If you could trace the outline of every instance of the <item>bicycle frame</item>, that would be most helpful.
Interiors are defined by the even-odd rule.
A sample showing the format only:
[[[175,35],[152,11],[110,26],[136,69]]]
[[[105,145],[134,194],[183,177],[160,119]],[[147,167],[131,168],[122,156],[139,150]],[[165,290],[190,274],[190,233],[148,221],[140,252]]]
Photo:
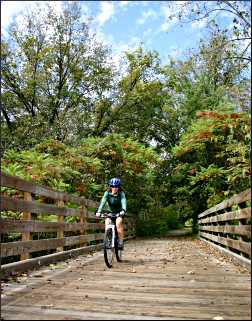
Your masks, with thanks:
[[[109,218],[110,222],[106,225],[105,229],[104,240],[104,258],[106,265],[110,268],[112,267],[113,263],[113,259],[114,255],[115,255],[118,262],[122,262],[122,251],[118,249],[118,234],[116,224],[116,219],[119,215],[116,213],[105,213],[100,217],[105,218]],[[109,247],[107,247],[108,242],[109,243]],[[111,230],[111,235],[110,233]]]
[[[117,233],[116,228],[116,224],[114,223],[110,223],[106,226],[106,230],[111,229],[112,231],[112,243],[111,245],[113,249],[115,246],[115,238],[117,234],[116,231]],[[111,221],[113,222],[112,219]]]

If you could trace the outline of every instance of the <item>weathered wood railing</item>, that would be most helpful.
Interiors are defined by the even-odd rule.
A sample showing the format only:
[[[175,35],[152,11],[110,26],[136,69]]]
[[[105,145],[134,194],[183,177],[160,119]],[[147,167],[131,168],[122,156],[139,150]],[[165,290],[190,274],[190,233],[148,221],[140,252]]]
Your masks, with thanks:
[[[1,217],[0,221],[1,241],[1,272],[6,275],[16,271],[24,271],[40,265],[50,263],[101,248],[104,232],[104,223],[95,217],[94,212],[98,205],[98,203],[92,200],[57,191],[47,187],[36,184],[35,183],[1,173],[1,188],[6,187],[14,191],[15,195],[10,197],[6,191],[1,192]],[[127,215],[124,221],[125,235],[126,240],[135,236],[135,221],[132,216]],[[18,240],[11,242],[10,237],[14,233],[18,233]],[[5,262],[7,257],[10,262]],[[40,254],[44,252],[46,255]]]
[[[208,242],[213,245],[224,254],[230,255],[241,264],[251,269],[251,192],[249,188],[243,192],[228,199],[198,215],[199,235],[201,239]]]

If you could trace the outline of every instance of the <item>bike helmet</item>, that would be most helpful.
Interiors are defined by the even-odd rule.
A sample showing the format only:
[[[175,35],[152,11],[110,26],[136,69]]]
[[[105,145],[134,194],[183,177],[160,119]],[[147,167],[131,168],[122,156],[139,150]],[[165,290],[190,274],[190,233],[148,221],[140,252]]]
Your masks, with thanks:
[[[121,180],[118,178],[112,178],[111,180],[110,178],[109,185],[111,187],[120,187],[121,183]]]

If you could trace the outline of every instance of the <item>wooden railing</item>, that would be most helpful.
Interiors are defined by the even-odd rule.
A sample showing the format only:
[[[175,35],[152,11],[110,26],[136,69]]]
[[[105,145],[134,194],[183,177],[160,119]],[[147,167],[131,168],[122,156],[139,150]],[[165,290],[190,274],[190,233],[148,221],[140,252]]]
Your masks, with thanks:
[[[249,188],[247,190],[237,195],[235,195],[231,198],[222,202],[198,215],[199,235],[201,239],[208,242],[213,245],[224,254],[231,255],[234,259],[238,260],[240,264],[250,268],[251,266],[251,192]]]
[[[1,173],[1,188],[6,187],[15,195],[7,196],[10,194],[3,190],[1,194],[1,217],[0,221],[1,243],[1,272],[6,275],[12,272],[28,270],[37,266],[68,258],[77,255],[99,249],[101,249],[104,232],[104,223],[95,217],[94,212],[99,204],[92,200],[57,191],[47,187],[36,184],[35,183]],[[133,216],[127,215],[124,221],[125,240],[135,237],[135,221]],[[18,240],[10,241],[14,232]],[[43,250],[46,255],[40,255]]]

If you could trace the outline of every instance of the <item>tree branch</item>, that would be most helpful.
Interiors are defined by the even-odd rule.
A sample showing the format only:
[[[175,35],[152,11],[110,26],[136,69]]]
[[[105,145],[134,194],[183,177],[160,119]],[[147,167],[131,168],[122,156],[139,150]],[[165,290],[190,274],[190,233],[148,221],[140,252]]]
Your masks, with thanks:
[[[11,132],[12,130],[12,124],[8,116],[8,114],[4,108],[3,107],[1,103],[1,109],[3,113],[5,119],[8,127]]]
[[[241,15],[233,5],[228,1],[221,1],[233,9],[235,12],[234,14],[241,18],[248,26],[251,26],[251,24],[245,19],[243,15]],[[228,11],[230,10],[225,9]]]
[[[20,89],[20,88],[16,82],[15,76],[10,73],[6,67],[3,67],[4,72],[4,76],[3,78],[5,82],[7,88],[9,88],[16,94],[19,99],[24,105],[25,106],[27,111],[34,117],[35,115],[35,113],[33,109],[31,109],[27,100],[24,95]]]
[[[236,8],[235,8],[227,1],[221,1],[233,9],[234,11],[231,10],[226,8],[215,8],[208,11],[206,10],[208,10],[205,6],[204,8],[207,12],[202,16],[198,18],[196,18],[196,17],[191,20],[186,21],[181,20],[182,23],[190,23],[194,21],[199,21],[207,17],[212,13],[216,11],[224,11],[232,13],[232,14],[237,16],[243,20],[246,24],[246,25],[251,26],[251,24],[241,15],[239,13]]]

